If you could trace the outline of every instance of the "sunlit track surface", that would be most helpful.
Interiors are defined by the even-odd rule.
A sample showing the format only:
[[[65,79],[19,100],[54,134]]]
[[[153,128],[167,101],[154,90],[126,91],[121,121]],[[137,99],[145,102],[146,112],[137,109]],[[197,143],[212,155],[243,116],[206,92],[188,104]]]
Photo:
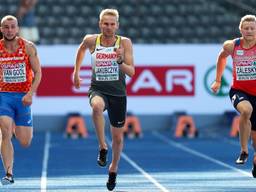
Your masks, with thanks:
[[[250,154],[248,162],[244,165],[236,165],[234,162],[240,150],[238,140],[222,136],[213,138],[203,137],[192,139],[183,138],[181,139],[175,139],[167,133],[155,132],[146,132],[142,138],[136,139],[125,139],[125,147],[121,158],[117,180],[116,192],[165,192],[169,191],[176,192],[241,192],[251,192],[256,191],[256,180],[251,175],[252,148],[250,148]],[[98,145],[96,137],[92,132],[88,139],[76,139],[76,140],[64,138],[62,133],[49,133],[48,139],[45,132],[40,133],[35,133],[34,139],[30,148],[26,149],[21,148],[16,140],[14,140],[15,152],[15,184],[10,186],[0,186],[0,191],[23,192],[31,191],[39,192],[54,191],[58,192],[67,191],[78,192],[82,191],[95,192],[102,192],[107,191],[106,186],[108,168],[99,168],[96,162]],[[109,154],[108,163],[111,159],[111,149],[109,145]],[[107,137],[108,143],[111,144],[111,138]],[[0,172],[4,174],[3,167]],[[42,174],[44,167],[46,173]],[[49,158],[44,158],[47,153]]]

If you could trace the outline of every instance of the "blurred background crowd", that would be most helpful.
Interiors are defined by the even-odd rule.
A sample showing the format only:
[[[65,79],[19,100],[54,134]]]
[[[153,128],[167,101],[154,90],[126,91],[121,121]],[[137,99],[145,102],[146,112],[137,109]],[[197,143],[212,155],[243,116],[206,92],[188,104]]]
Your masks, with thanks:
[[[143,43],[156,44],[183,43],[220,43],[229,38],[236,37],[239,33],[238,29],[233,26],[238,26],[241,16],[249,13],[253,14],[256,13],[254,8],[256,4],[255,0],[238,0],[236,1],[228,0],[160,0],[156,1],[152,0],[130,0],[126,1],[120,0],[61,0],[0,0],[1,4],[0,9],[0,15],[1,17],[7,14],[12,14],[18,16],[20,23],[23,27],[37,27],[38,31],[34,31],[36,37],[33,37],[35,41],[48,45],[55,44],[78,44],[86,33],[94,33],[98,25],[98,13],[104,8],[108,7],[117,8],[120,13],[120,35],[124,34],[132,39],[134,43],[145,44]]]

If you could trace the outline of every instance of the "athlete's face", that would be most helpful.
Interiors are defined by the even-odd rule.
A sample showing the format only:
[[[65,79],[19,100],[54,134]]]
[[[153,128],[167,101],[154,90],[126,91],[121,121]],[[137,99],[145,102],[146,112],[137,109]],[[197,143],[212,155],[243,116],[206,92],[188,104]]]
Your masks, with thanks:
[[[99,23],[99,26],[102,34],[107,37],[113,37],[118,29],[119,26],[117,20],[115,16],[109,15],[104,15]]]
[[[256,38],[256,22],[251,21],[247,22],[249,21],[244,21],[242,24],[241,29],[240,31],[242,35],[245,40],[255,40]]]
[[[17,21],[15,20],[6,20],[2,22],[1,27],[1,31],[3,35],[3,38],[8,41],[10,41],[14,40],[18,33],[19,28],[18,25]]]

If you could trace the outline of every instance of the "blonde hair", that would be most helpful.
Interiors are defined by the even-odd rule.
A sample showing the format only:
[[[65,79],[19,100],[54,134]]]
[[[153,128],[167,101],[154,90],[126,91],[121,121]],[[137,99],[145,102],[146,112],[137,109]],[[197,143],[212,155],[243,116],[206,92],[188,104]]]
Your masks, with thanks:
[[[256,16],[254,15],[245,15],[243,18],[242,16],[239,26],[240,31],[242,27],[242,25],[245,21],[246,22],[255,22],[256,24]]]
[[[4,16],[1,20],[1,27],[3,23],[3,22],[7,20],[15,20],[17,23],[18,24],[17,18],[15,16],[11,15],[8,15]]]
[[[102,10],[99,16],[100,21],[101,21],[104,15],[108,15],[115,16],[118,23],[119,18],[119,14],[117,10],[115,9],[105,9],[103,10]]]

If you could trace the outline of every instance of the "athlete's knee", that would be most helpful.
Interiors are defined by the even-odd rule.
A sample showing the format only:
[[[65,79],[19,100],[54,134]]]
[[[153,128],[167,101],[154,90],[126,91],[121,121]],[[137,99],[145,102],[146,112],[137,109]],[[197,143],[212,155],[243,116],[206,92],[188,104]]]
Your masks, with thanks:
[[[121,145],[123,142],[123,134],[113,134],[112,137],[112,142],[118,145]]]
[[[25,136],[21,137],[18,137],[17,135],[17,139],[18,139],[21,146],[25,148],[30,146],[31,145],[32,137],[28,136],[24,137]]]
[[[22,147],[26,148],[30,146],[31,144],[31,139],[24,140],[23,138],[23,140],[19,140],[20,143]]]
[[[3,140],[10,140],[12,137],[12,133],[13,133],[11,129],[7,128],[1,128],[2,141]]]
[[[17,139],[21,145],[22,147],[26,147],[30,146],[33,136],[33,131],[32,127],[20,126],[16,126],[15,135]]]
[[[240,113],[240,117],[243,119],[248,119],[250,118],[253,111],[253,108],[251,104],[247,103],[244,103],[240,105],[238,103],[238,109]]]
[[[93,101],[91,104],[92,109],[94,113],[102,113],[104,109],[104,103],[100,102]]]
[[[252,107],[245,107],[247,108],[242,108],[240,112],[240,116],[243,118],[250,119],[253,109]]]

